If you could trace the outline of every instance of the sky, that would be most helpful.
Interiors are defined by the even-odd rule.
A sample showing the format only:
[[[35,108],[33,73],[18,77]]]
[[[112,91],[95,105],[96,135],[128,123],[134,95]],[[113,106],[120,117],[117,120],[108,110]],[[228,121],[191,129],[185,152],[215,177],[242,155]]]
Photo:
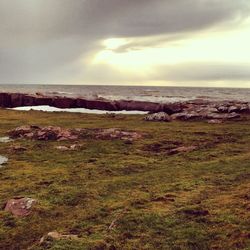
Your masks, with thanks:
[[[17,83],[38,84],[96,84],[184,86],[215,87],[250,87],[250,0],[245,0],[0,0],[0,83],[5,84]]]

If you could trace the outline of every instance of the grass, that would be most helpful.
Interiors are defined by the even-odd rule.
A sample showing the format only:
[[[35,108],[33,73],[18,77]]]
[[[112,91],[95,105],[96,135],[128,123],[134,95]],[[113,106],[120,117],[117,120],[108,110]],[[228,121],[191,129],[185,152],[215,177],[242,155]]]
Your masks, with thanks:
[[[114,118],[104,115],[76,114],[64,113],[24,112],[1,109],[0,114],[0,136],[5,136],[7,131],[18,126],[31,124],[44,126],[51,125],[72,128],[107,128],[116,127],[145,133],[144,138],[129,144],[119,140],[103,140],[87,138],[79,141],[83,146],[80,150],[63,152],[55,150],[55,146],[73,144],[69,142],[49,142],[22,140],[0,144],[0,155],[8,156],[9,162],[5,167],[0,169],[0,201],[2,206],[9,199],[16,196],[27,196],[39,201],[30,217],[19,219],[6,212],[0,210],[0,250],[19,250],[27,249],[38,250],[49,249],[53,250],[116,249],[122,250],[147,249],[172,249],[176,250],[189,249],[250,249],[250,129],[250,119],[222,124],[208,124],[204,122],[183,122],[161,123],[144,122],[140,115],[119,115]],[[54,230],[61,233],[78,235],[80,240],[69,240],[47,241],[42,245],[38,244],[41,237]],[[192,152],[173,155],[168,155],[168,149],[177,145],[198,146],[198,150]],[[24,152],[14,153],[9,149],[13,145],[21,145],[28,149]],[[200,214],[193,214],[186,211],[207,211],[208,215]],[[113,221],[114,226],[109,229]]]

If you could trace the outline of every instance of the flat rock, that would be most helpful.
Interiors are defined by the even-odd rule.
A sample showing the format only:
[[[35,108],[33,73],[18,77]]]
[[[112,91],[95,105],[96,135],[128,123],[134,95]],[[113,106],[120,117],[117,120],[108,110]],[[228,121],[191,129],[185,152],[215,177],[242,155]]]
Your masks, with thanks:
[[[97,130],[96,133],[95,137],[98,139],[120,139],[126,141],[132,141],[140,139],[143,137],[142,133],[131,131],[126,131],[116,128],[108,128],[110,129],[105,129]]]
[[[8,162],[8,158],[4,156],[1,156],[0,154],[0,167],[1,169],[2,165]]]
[[[0,137],[0,143],[7,143],[13,141],[10,137],[6,136],[4,137]]]
[[[41,238],[40,241],[40,245],[44,244],[46,241],[51,239],[54,240],[60,240],[64,239],[73,240],[77,240],[79,239],[77,235],[69,234],[62,234],[56,231],[51,231],[53,232],[50,232],[46,235]]]
[[[8,200],[5,206],[4,210],[11,213],[15,216],[20,217],[25,217],[31,214],[32,209],[33,205],[37,202],[34,199],[30,198],[21,197],[19,198],[15,198]]]

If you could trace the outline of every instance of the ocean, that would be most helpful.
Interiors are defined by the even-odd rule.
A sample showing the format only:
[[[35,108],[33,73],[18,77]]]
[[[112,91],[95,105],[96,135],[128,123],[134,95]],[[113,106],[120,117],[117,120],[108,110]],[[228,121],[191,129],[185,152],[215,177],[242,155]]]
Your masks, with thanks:
[[[172,102],[185,101],[197,99],[201,99],[214,101],[233,100],[250,102],[250,89],[236,88],[208,88],[186,87],[172,87],[126,86],[114,86],[92,85],[45,85],[23,84],[10,84],[8,85],[0,85],[0,92],[8,92],[35,93],[39,92],[48,95],[56,95],[74,97],[83,97],[91,99],[102,98],[113,100],[119,100],[123,99],[130,100],[136,100],[158,102]]]

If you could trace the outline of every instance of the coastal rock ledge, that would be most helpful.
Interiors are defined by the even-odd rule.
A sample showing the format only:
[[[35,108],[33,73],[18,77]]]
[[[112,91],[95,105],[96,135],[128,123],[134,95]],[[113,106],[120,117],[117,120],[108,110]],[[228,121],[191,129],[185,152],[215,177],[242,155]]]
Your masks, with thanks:
[[[111,111],[144,111],[152,113],[156,113],[163,112],[169,115],[180,114],[180,115],[170,117],[173,119],[178,119],[181,115],[184,120],[192,118],[203,117],[211,119],[221,119],[228,118],[226,114],[231,114],[230,117],[233,118],[237,117],[240,113],[250,114],[250,103],[246,102],[232,101],[218,101],[218,102],[199,99],[191,101],[171,103],[159,103],[146,101],[124,100],[118,100],[114,101],[101,98],[95,99],[75,98],[60,96],[47,96],[40,93],[34,94],[12,93],[0,93],[0,107],[6,108],[10,108],[28,106],[37,106],[46,105],[61,108],[81,108],[102,110]]]

